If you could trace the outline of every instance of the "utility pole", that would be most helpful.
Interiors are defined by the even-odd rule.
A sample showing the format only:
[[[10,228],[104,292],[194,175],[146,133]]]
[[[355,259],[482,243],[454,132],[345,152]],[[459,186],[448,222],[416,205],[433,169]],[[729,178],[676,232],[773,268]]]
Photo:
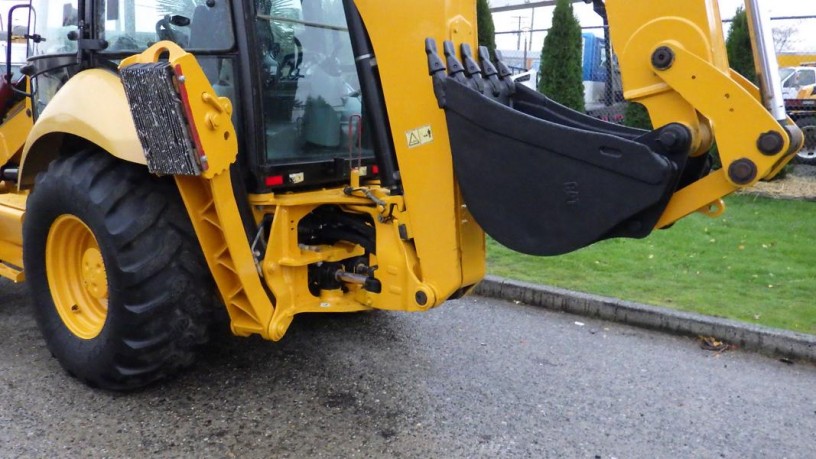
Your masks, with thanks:
[[[531,15],[529,33],[529,38],[525,46],[525,53],[524,66],[528,68],[527,57],[527,52],[531,50],[533,39],[533,31],[535,24],[535,12],[536,8],[532,6],[531,11]]]
[[[523,19],[527,19],[527,16],[512,16],[512,18],[518,19],[517,40],[517,50],[521,50],[521,39],[523,31],[522,30],[522,21]]]
[[[536,8],[532,6],[531,11],[530,29],[529,34],[529,42],[528,42],[530,47],[532,46],[533,36],[533,30],[535,26],[535,14]]]

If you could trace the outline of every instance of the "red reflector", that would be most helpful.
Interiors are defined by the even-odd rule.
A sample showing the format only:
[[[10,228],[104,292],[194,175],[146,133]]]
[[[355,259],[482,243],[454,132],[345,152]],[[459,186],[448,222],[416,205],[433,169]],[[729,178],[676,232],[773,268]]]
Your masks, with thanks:
[[[280,176],[271,176],[267,177],[265,181],[265,185],[269,187],[283,185],[284,181],[284,179],[282,175],[278,175]]]
[[[379,169],[377,165],[373,165],[371,168],[371,173],[377,175],[375,174],[379,174]]]

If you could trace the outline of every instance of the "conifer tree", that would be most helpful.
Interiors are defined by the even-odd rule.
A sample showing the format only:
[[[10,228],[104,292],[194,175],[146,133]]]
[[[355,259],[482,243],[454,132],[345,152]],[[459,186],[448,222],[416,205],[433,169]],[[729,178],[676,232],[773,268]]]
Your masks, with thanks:
[[[495,39],[495,28],[488,0],[477,0],[477,13],[478,41],[480,46],[485,46],[489,49],[491,58],[495,58],[495,52],[496,48]]]
[[[634,102],[629,102],[626,107],[624,117],[623,124],[627,126],[642,129],[649,130],[653,129],[650,117],[646,108],[642,104]]]
[[[541,55],[539,91],[554,100],[577,111],[585,111],[583,80],[582,76],[582,37],[580,24],[575,16],[570,0],[557,0],[553,14],[552,27],[545,39]]]
[[[740,7],[735,14],[726,42],[726,46],[730,67],[748,79],[756,84],[757,80],[756,71],[749,30],[747,20],[747,14],[744,8]]]

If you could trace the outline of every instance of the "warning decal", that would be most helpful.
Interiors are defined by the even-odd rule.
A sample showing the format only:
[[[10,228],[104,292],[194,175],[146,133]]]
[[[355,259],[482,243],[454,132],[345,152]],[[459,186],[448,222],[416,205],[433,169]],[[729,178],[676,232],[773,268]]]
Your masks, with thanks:
[[[432,130],[430,126],[423,126],[423,127],[406,132],[406,137],[409,148],[413,148],[433,142],[433,135]]]

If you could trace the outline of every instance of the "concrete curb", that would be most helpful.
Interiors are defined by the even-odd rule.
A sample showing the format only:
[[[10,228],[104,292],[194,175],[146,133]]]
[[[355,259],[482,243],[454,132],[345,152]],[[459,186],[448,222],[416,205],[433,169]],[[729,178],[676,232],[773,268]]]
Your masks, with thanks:
[[[646,305],[546,286],[489,276],[476,287],[476,294],[488,297],[519,302],[552,310],[617,322],[639,327],[688,336],[712,336],[743,349],[775,357],[782,357],[816,363],[816,336],[758,326],[730,320]]]

